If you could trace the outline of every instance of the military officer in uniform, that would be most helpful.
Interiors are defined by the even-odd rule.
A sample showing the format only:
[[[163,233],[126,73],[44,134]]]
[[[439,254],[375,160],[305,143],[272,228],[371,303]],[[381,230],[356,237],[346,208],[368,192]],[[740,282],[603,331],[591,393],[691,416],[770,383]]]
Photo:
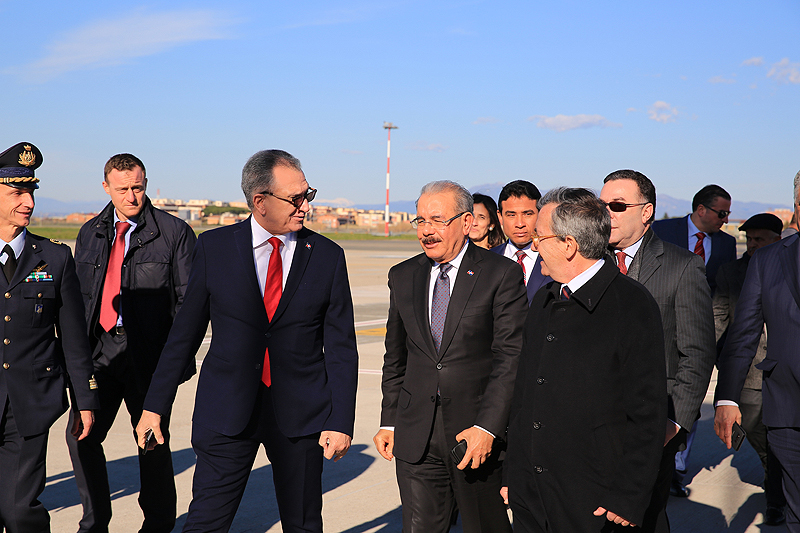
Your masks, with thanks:
[[[49,514],[38,499],[45,486],[45,462],[49,428],[68,408],[68,386],[73,409],[79,411],[71,430],[79,438],[86,438],[94,422],[93,412],[98,406],[91,375],[92,369],[80,289],[70,248],[61,243],[32,234],[26,230],[34,209],[34,193],[39,181],[33,173],[42,163],[42,154],[32,143],[20,143],[0,154],[0,294],[0,395],[0,526],[8,533],[49,532]]]

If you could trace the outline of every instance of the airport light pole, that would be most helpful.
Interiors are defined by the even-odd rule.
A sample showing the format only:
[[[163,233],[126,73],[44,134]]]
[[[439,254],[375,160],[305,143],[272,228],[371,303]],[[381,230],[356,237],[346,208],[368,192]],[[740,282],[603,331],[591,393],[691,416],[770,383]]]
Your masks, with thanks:
[[[383,128],[388,130],[387,147],[387,162],[386,185],[385,223],[385,236],[389,237],[389,224],[390,220],[389,201],[390,179],[390,151],[391,129],[397,129],[398,127],[389,122],[384,121]]]

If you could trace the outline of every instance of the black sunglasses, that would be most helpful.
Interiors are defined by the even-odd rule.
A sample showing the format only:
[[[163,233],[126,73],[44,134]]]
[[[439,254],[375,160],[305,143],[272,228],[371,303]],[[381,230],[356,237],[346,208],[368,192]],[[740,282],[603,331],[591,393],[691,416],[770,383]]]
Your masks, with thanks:
[[[611,212],[625,212],[628,207],[632,207],[645,205],[650,202],[628,204],[621,202],[615,201],[610,202],[605,203]]]
[[[271,196],[291,204],[297,209],[301,208],[305,200],[309,202],[313,201],[317,193],[317,189],[309,188],[305,193],[293,196],[287,199],[276,195],[268,191],[264,191],[258,194]]]
[[[717,210],[703,204],[700,205],[702,205],[707,209],[711,210],[711,211],[716,213],[719,219],[723,219],[729,216],[731,212],[730,211],[722,210]]]

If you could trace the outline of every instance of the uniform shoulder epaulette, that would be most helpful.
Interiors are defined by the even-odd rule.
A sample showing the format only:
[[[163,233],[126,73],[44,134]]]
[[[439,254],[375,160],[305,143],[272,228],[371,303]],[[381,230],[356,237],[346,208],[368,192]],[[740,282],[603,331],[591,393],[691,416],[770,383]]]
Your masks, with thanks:
[[[58,240],[54,239],[51,238],[50,241],[51,242],[58,245],[64,245],[64,243]]]

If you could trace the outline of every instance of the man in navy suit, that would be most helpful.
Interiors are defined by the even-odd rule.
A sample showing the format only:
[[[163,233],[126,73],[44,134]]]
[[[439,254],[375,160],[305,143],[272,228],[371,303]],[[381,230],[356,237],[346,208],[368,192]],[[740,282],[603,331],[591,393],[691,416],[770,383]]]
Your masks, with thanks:
[[[523,270],[527,293],[527,300],[529,305],[538,289],[553,280],[541,273],[541,259],[538,253],[532,245],[535,225],[538,213],[537,202],[541,197],[541,193],[535,185],[527,181],[521,180],[516,180],[505,185],[501,190],[498,201],[498,213],[504,233],[508,238],[507,242],[490,250],[515,261],[520,264]]]
[[[199,377],[193,420],[192,443],[197,459],[193,482],[193,498],[183,532],[206,532],[228,531],[239,504],[258,448],[263,444],[271,464],[283,532],[322,532],[322,491],[321,480],[323,458],[339,460],[348,450],[353,434],[358,363],[352,303],[343,250],[333,242],[303,227],[303,221],[317,190],[310,188],[297,159],[280,149],[258,152],[247,161],[242,173],[242,188],[253,215],[242,223],[202,233],[196,245],[187,290],[155,372],[144,405],[144,411],[136,430],[140,447],[144,447],[146,433],[151,429],[157,443],[164,444],[160,428],[161,414],[169,412],[188,360],[194,357],[211,319],[213,338]]]
[[[721,265],[736,259],[736,241],[734,237],[721,230],[722,225],[728,222],[731,204],[731,196],[719,185],[707,185],[697,192],[692,201],[692,213],[682,218],[657,220],[653,224],[653,230],[660,239],[690,250],[703,258],[706,266],[706,275],[713,297],[716,287],[716,273]]]
[[[762,371],[763,422],[767,429],[767,441],[781,465],[784,492],[788,505],[786,521],[787,529],[792,532],[800,531],[800,462],[796,459],[800,453],[800,353],[800,345],[797,340],[800,329],[800,235],[795,234],[778,242],[755,251],[751,258],[725,345],[720,355],[718,380],[716,395],[715,432],[730,449],[731,445],[731,429],[734,422],[741,423],[742,419],[738,405],[751,363],[757,352],[763,329],[766,323],[768,339],[766,357],[756,367]],[[796,216],[800,214],[800,172],[794,177],[794,207]]]

